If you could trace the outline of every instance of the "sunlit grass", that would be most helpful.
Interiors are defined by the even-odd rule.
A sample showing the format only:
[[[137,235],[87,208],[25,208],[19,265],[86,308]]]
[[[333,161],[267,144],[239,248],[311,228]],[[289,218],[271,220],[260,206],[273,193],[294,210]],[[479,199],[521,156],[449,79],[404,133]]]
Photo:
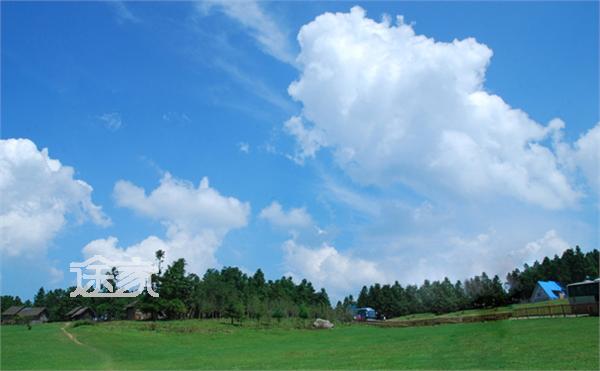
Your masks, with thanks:
[[[234,326],[224,321],[124,322],[105,323],[68,329],[83,345],[74,344],[61,332],[59,324],[37,325],[30,332],[23,326],[2,326],[2,369],[273,369],[543,369],[598,369],[598,317],[566,318],[497,321],[484,323],[458,324],[412,328],[380,328],[363,325],[338,326],[332,330],[299,329],[296,321],[273,322],[269,324],[249,322]]]

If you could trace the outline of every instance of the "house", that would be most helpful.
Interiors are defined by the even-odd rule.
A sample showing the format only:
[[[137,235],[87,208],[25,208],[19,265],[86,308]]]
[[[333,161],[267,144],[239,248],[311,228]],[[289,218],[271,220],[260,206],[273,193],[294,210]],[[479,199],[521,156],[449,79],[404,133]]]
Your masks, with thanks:
[[[70,320],[72,315],[80,309],[82,308],[81,306],[77,306],[65,314],[65,320]]]
[[[34,307],[16,306],[12,306],[2,313],[2,323],[16,323],[18,319],[31,323],[43,323],[48,322],[49,315],[47,309],[44,307]]]
[[[136,315],[138,311],[135,307],[135,306],[137,303],[137,301],[134,301],[125,306],[126,315],[126,319],[129,320],[137,320],[137,316]]]
[[[67,319],[72,321],[79,320],[93,320],[96,318],[96,314],[91,308],[87,307],[80,306],[73,309],[66,314]]]
[[[149,313],[142,312],[140,309],[136,308],[138,301],[134,301],[125,306],[126,314],[126,319],[129,320],[146,320],[151,319],[151,314]]]
[[[554,300],[566,297],[564,289],[555,281],[538,281],[534,289],[531,297],[530,302],[537,302],[550,300]]]
[[[5,310],[2,314],[2,323],[13,323],[16,315],[23,309],[26,307],[24,306],[12,306]]]
[[[19,311],[18,315],[28,322],[32,324],[37,323],[43,323],[48,322],[49,316],[47,309],[44,307],[27,307]]]

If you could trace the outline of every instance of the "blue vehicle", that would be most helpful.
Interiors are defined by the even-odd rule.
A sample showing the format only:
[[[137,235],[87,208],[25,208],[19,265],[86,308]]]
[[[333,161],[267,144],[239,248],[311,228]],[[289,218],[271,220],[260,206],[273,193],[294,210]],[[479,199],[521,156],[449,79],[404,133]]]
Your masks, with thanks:
[[[376,311],[372,308],[368,307],[364,307],[362,308],[356,308],[355,310],[354,319],[357,321],[373,321],[377,320],[377,315]]]

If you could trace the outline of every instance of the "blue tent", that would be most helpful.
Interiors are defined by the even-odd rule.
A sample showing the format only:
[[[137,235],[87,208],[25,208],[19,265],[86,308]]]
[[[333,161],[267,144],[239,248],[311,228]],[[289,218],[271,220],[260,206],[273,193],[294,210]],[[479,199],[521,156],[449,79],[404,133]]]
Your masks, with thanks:
[[[538,281],[534,290],[531,297],[531,302],[536,302],[549,300],[553,300],[565,297],[565,291],[557,282],[553,281]]]

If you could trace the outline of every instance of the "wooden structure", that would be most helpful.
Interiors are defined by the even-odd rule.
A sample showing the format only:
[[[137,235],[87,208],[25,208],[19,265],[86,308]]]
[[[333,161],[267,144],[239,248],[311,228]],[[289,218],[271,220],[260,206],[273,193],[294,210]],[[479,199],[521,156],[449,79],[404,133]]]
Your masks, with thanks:
[[[44,323],[49,321],[49,315],[47,309],[44,307],[34,307],[16,306],[12,306],[2,313],[2,323],[8,324],[11,323],[16,323],[21,321],[34,324],[35,323]]]
[[[66,314],[66,320],[74,321],[77,320],[95,320],[96,318],[96,314],[94,310],[89,307],[79,306],[73,309]]]

